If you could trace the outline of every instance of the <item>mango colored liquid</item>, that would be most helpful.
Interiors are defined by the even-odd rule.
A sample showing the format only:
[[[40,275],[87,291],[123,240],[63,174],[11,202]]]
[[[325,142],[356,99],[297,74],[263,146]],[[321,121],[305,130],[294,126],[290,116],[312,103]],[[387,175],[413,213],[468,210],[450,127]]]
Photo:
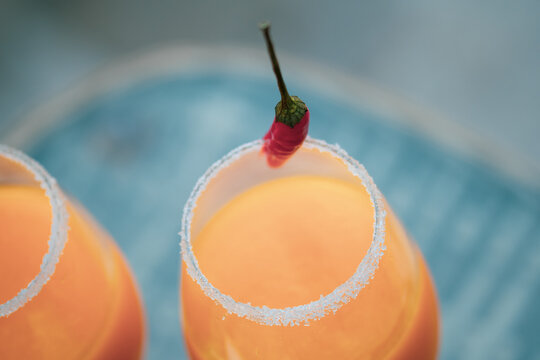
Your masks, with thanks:
[[[213,285],[237,301],[276,308],[306,304],[328,294],[355,272],[371,243],[373,230],[373,209],[364,187],[335,179],[311,176],[295,176],[266,182],[246,191],[233,199],[214,215],[191,243],[202,271]],[[408,240],[404,231],[392,212],[387,208],[385,245],[386,249],[373,278],[357,297],[336,312],[305,326],[265,326],[230,314],[204,294],[183,268],[182,287],[183,323],[186,342],[191,359],[432,359],[436,357],[438,337],[438,312],[435,294],[427,269],[420,253]]]
[[[144,337],[144,320],[140,299],[127,264],[113,241],[80,209],[68,203],[69,223],[68,240],[52,277],[37,296],[9,316],[0,318],[0,359],[138,359],[141,355]],[[11,299],[38,274],[43,256],[47,251],[52,216],[48,199],[41,189],[25,186],[10,186],[0,186],[0,304]]]

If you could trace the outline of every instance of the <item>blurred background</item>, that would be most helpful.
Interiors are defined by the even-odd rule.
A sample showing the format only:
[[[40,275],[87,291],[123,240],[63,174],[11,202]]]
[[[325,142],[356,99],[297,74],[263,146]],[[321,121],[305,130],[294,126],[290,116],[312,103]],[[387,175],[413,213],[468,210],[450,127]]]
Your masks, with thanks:
[[[441,358],[508,359],[540,358],[536,336],[540,333],[540,312],[536,305],[540,287],[540,4],[535,0],[434,2],[425,0],[364,2],[284,1],[130,1],[0,0],[0,142],[16,145],[44,164],[66,190],[80,200],[113,235],[128,257],[141,284],[150,319],[148,359],[184,357],[178,322],[178,235],[183,204],[196,180],[211,163],[233,147],[262,135],[268,123],[251,119],[271,118],[277,92],[257,24],[262,20],[271,20],[273,37],[288,83],[310,105],[313,121],[311,135],[339,143],[364,164],[425,254],[439,290],[443,319]],[[235,70],[220,64],[237,62]],[[21,128],[33,135],[21,138]]]
[[[117,0],[75,1],[55,0],[1,0],[0,7],[0,127],[23,115],[28,109],[69,86],[86,74],[121,56],[165,43],[244,44],[260,48],[263,42],[255,24],[269,18],[274,25],[273,32],[280,50],[362,77],[437,111],[470,130],[479,133],[493,142],[539,164],[540,160],[540,71],[539,20],[540,4],[534,0],[521,0],[514,2],[457,1],[437,3],[428,0],[369,2],[281,1],[190,1],[166,0],[157,2]]]

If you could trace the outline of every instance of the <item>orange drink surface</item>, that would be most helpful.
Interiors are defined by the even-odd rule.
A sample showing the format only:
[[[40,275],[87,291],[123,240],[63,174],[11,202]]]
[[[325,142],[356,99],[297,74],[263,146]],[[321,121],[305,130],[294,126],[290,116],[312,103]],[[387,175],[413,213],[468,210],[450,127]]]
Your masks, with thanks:
[[[192,249],[201,270],[212,285],[236,301],[262,307],[285,308],[310,303],[330,293],[354,274],[372,242],[374,211],[368,192],[360,185],[329,177],[309,175],[294,175],[271,180],[250,188],[235,197],[214,213],[192,240]],[[438,313],[435,292],[427,269],[420,253],[410,241],[397,219],[387,207],[385,249],[373,277],[355,298],[337,310],[306,324],[269,326],[231,314],[204,294],[199,284],[192,279],[183,264],[181,293],[184,334],[191,359],[432,359],[436,357],[438,338]]]
[[[137,359],[141,357],[144,337],[144,320],[140,298],[129,268],[118,248],[105,232],[96,224],[83,209],[71,203],[66,203],[69,216],[68,240],[53,275],[37,295],[22,307],[6,317],[0,317],[0,359]],[[47,242],[50,236],[52,215],[49,200],[41,188],[22,185],[0,185],[0,304],[11,299],[39,273],[41,261],[48,248]]]

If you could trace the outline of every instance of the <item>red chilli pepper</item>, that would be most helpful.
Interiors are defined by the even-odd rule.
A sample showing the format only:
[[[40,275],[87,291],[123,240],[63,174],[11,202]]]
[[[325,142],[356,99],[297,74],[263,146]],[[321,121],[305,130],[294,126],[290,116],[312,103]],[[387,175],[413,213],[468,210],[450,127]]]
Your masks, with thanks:
[[[307,110],[300,121],[292,128],[286,124],[279,122],[276,117],[271,127],[267,133],[263,138],[264,142],[262,151],[267,154],[267,162],[272,167],[279,167],[300,148],[308,133],[309,119],[309,111]]]
[[[309,121],[309,112],[306,105],[298,97],[289,95],[282,77],[269,32],[270,27],[270,23],[264,23],[259,26],[263,32],[274,71],[277,81],[281,96],[281,100],[275,107],[275,117],[271,127],[263,138],[264,141],[262,151],[267,157],[267,163],[272,167],[279,167],[300,148],[308,133]]]

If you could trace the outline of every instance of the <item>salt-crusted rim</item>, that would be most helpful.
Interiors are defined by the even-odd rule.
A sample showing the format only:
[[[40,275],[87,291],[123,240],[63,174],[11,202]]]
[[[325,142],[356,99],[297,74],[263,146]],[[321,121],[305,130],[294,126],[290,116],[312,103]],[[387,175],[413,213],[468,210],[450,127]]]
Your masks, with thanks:
[[[374,275],[385,248],[384,242],[385,232],[385,213],[382,195],[363,166],[337,145],[331,145],[321,140],[313,139],[308,137],[302,146],[309,149],[317,149],[324,153],[328,153],[344,162],[352,174],[360,179],[369,194],[371,202],[374,208],[374,230],[371,244],[366,254],[353,275],[329,294],[307,304],[283,308],[270,308],[266,306],[261,307],[235,301],[231,296],[224,294],[210,283],[200,269],[196,258],[193,252],[190,236],[191,224],[197,201],[209,182],[222,170],[241,157],[251,152],[260,151],[262,140],[253,141],[240,146],[230,152],[212,165],[197,182],[184,208],[182,220],[181,240],[180,244],[182,257],[186,265],[188,274],[198,283],[205,294],[216,302],[220,304],[230,313],[264,325],[277,325],[281,326],[308,325],[310,321],[321,319],[330,313],[334,313],[347,303],[356,297]]]
[[[13,298],[0,305],[0,318],[11,314],[23,306],[40,292],[41,288],[47,283],[54,272],[60,256],[67,240],[68,222],[68,214],[64,203],[63,196],[54,178],[38,163],[23,153],[13,148],[0,144],[0,156],[11,160],[19,164],[31,172],[44,190],[46,195],[49,199],[52,212],[52,219],[51,230],[48,242],[48,251],[43,257],[40,267],[40,271],[32,281]]]

